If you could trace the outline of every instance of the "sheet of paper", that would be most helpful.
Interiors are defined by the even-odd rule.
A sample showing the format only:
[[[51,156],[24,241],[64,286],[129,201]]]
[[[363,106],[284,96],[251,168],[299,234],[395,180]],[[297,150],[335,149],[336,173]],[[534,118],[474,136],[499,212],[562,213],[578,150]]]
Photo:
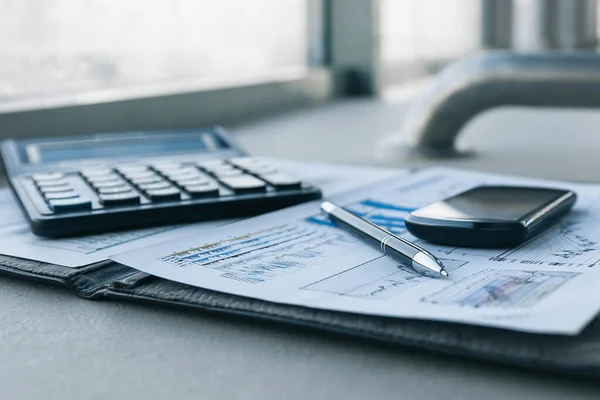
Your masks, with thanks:
[[[29,227],[15,201],[8,189],[0,189],[0,254],[6,255],[71,267],[78,267],[105,260],[111,255],[141,247],[152,245],[176,238],[189,232],[207,229],[223,224],[225,222],[208,222],[185,226],[169,226],[113,233],[93,235],[62,239],[48,239],[39,237],[31,233]]]
[[[330,197],[335,201],[398,234],[414,240],[404,229],[404,216],[410,211],[482,183],[513,184],[570,187],[580,195],[576,208],[565,220],[541,236],[513,249],[488,250],[437,246],[418,243],[439,255],[450,272],[448,279],[434,279],[421,276],[331,225],[326,217],[319,212],[318,202],[313,202],[214,229],[208,234],[201,232],[179,240],[114,256],[114,260],[160,277],[213,290],[275,302],[332,310],[388,316],[452,321],[540,333],[577,334],[600,310],[600,270],[597,266],[600,259],[600,187],[557,183],[446,169],[433,169],[388,180]]]
[[[40,238],[32,234],[16,203],[8,189],[0,189],[0,254],[46,262],[71,267],[78,267],[105,260],[111,255],[142,247],[153,245],[212,228],[232,221],[223,221],[205,222],[191,225],[169,226],[122,232],[103,234],[56,240]],[[365,183],[388,177],[397,172],[389,169],[351,167],[327,164],[294,162],[273,160],[273,164],[321,188],[327,193],[331,193]]]

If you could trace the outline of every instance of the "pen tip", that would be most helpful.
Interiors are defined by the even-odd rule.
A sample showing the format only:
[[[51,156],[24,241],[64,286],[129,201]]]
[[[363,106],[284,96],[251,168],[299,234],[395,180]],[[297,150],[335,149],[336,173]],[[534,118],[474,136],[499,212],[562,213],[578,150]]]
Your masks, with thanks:
[[[445,269],[443,269],[440,271],[440,275],[443,277],[448,277],[449,275]]]

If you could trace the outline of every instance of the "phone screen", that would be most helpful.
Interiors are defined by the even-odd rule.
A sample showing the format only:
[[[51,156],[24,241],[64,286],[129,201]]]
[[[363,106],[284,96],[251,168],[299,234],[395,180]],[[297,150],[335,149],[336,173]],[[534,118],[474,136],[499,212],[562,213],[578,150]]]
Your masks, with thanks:
[[[425,207],[413,212],[414,215],[428,218],[445,219],[464,219],[473,220],[488,219],[510,221],[518,221],[535,210],[539,209],[563,196],[568,192],[563,190],[553,189],[518,187],[482,186],[467,191]]]

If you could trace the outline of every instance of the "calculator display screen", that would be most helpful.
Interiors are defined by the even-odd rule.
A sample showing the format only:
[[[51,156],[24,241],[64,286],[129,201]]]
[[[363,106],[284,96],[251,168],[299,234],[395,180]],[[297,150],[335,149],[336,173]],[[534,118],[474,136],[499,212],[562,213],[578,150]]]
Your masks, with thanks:
[[[30,163],[51,162],[85,159],[97,159],[175,154],[180,153],[199,153],[211,151],[225,146],[222,142],[214,140],[213,135],[203,132],[196,135],[187,134],[183,135],[155,135],[134,137],[130,136],[120,138],[114,137],[98,139],[70,140],[41,143],[32,143],[27,146],[26,151]]]

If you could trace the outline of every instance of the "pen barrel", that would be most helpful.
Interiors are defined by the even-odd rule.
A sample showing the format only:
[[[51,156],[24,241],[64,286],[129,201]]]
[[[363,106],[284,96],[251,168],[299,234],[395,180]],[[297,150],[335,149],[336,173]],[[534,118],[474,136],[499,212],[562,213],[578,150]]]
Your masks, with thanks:
[[[386,237],[381,241],[380,247],[382,252],[402,261],[411,263],[413,258],[420,250],[408,244],[400,238],[394,235],[388,233]]]
[[[443,264],[434,255],[414,244],[381,228],[367,220],[360,217],[330,202],[322,202],[321,209],[327,213],[336,226],[345,230],[358,237],[365,242],[379,248],[381,252],[389,256],[399,263],[407,264],[419,273],[426,276],[435,277],[444,277],[449,275],[444,269]]]
[[[420,249],[413,246],[409,243],[372,223],[353,214],[339,207],[335,207],[327,210],[328,214],[336,225],[374,247],[378,248],[384,253],[392,256],[399,261],[405,262],[410,264],[412,261],[412,257],[418,253]]]

